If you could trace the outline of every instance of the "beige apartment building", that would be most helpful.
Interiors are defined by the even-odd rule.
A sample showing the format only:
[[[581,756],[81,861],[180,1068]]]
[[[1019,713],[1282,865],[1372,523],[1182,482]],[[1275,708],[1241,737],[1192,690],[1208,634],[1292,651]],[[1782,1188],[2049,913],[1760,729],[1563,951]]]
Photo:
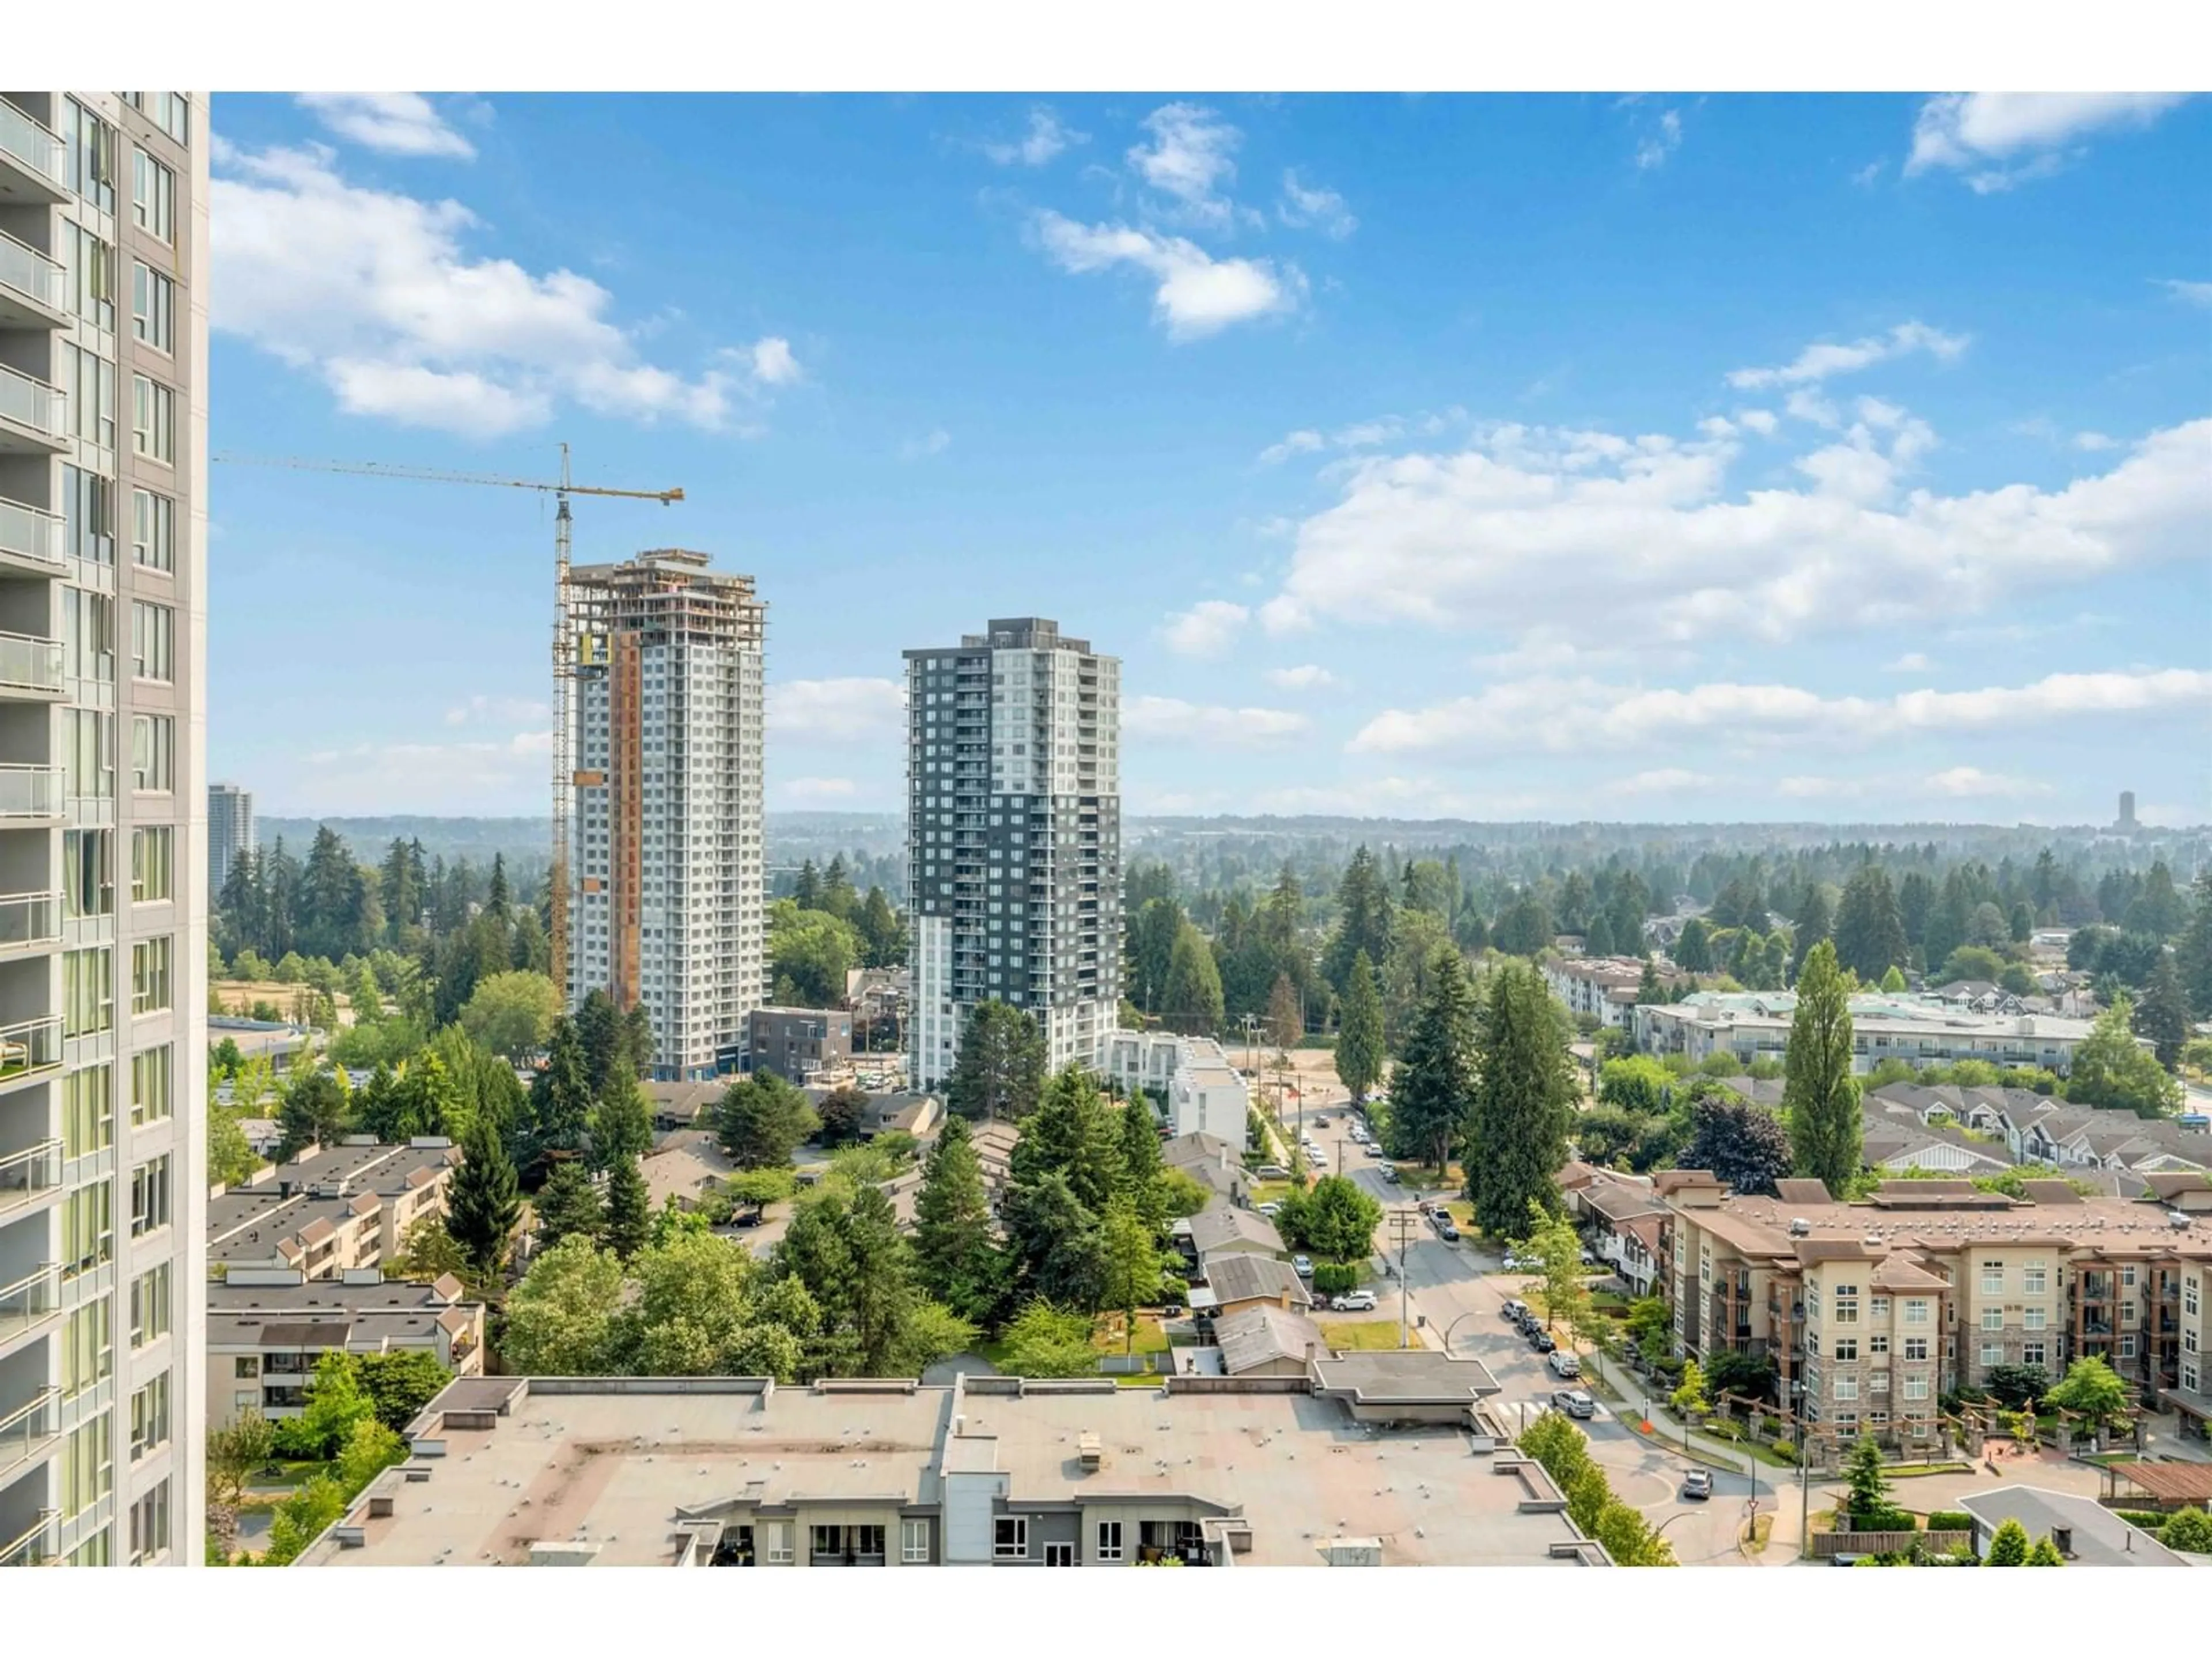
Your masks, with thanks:
[[[2135,1386],[2144,1401],[2183,1413],[2185,1426],[2200,1434],[2208,1418],[2205,1299],[2212,1267],[2212,1180],[2197,1173],[2156,1176],[2142,1200],[2082,1196],[2063,1180],[2029,1181],[2025,1200],[1977,1190],[1968,1181],[1918,1180],[1887,1182],[1865,1201],[1836,1202],[1818,1181],[1784,1180],[1776,1198],[1733,1195],[1706,1170],[1668,1170],[1656,1179],[1667,1212],[1660,1234],[1660,1277],[1672,1304],[1679,1351],[1701,1360],[1726,1349],[1772,1358],[1783,1400],[1801,1401],[1808,1434],[1835,1443],[1869,1431],[1910,1443],[1935,1437],[1939,1395],[1958,1387],[1980,1387],[1997,1365],[2041,1365],[2056,1379],[2075,1358],[2099,1355]]]
[[[204,747],[208,143],[206,94],[169,92],[0,92],[0,1564],[118,1565],[198,1560],[203,1510],[202,1440],[206,890]]]
[[[419,1350],[431,1353],[456,1377],[483,1373],[485,1308],[467,1299],[463,1285],[450,1274],[427,1284],[385,1279],[376,1268],[349,1272],[336,1280],[307,1279],[294,1270],[241,1271],[209,1289],[207,1357],[210,1430],[223,1428],[249,1412],[273,1419],[300,1414],[317,1363],[325,1352],[376,1354]]]
[[[229,1275],[246,1272],[295,1272],[308,1280],[337,1279],[357,1270],[376,1271],[399,1254],[409,1231],[422,1218],[443,1214],[451,1175],[463,1157],[459,1147],[445,1137],[420,1137],[404,1145],[386,1145],[360,1136],[328,1149],[309,1147],[290,1164],[261,1170],[248,1184],[217,1192],[208,1200],[206,1256],[210,1270]]]

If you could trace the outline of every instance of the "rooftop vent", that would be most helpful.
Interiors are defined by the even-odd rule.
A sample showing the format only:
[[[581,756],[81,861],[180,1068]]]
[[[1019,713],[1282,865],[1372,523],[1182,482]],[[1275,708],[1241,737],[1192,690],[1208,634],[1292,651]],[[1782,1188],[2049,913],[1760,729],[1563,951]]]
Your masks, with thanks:
[[[1808,1237],[1812,1231],[1812,1224],[1808,1219],[1802,1218],[1792,1218],[1789,1225],[1789,1235],[1793,1237]]]

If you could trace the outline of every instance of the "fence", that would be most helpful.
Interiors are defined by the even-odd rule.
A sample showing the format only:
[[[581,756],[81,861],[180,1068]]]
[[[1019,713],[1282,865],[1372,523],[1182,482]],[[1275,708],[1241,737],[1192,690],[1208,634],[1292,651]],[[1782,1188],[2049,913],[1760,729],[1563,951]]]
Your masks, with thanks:
[[[1811,1553],[1814,1559],[1826,1560],[1840,1554],[1871,1555],[1908,1553],[1917,1540],[1930,1554],[1947,1554],[1972,1543],[1972,1534],[1967,1531],[1930,1531],[1862,1532],[1814,1532],[1811,1537]]]

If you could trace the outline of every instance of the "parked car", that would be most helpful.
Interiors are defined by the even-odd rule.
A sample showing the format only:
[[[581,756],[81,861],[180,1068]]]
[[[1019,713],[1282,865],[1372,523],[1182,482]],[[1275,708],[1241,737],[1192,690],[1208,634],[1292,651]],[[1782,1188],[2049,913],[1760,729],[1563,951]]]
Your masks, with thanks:
[[[1441,1241],[1448,1243],[1457,1242],[1461,1237],[1460,1231],[1448,1216],[1438,1219],[1437,1224],[1437,1236]]]
[[[1694,1468],[1686,1473],[1680,1490],[1680,1497],[1686,1500],[1708,1500],[1712,1495],[1712,1477],[1710,1471],[1701,1468]]]
[[[1525,1304],[1516,1297],[1504,1303],[1500,1310],[1503,1317],[1517,1325],[1528,1310]]]
[[[1254,1173],[1261,1180],[1285,1180],[1289,1178],[1289,1171],[1285,1166],[1273,1164],[1261,1164]]]
[[[1279,1201],[1270,1200],[1258,1205],[1256,1212],[1264,1217],[1272,1219],[1279,1214],[1283,1206]]]
[[[1328,1127],[1330,1121],[1326,1115],[1317,1115],[1313,1121],[1316,1127]]]
[[[1555,1351],[1547,1356],[1547,1364],[1555,1375],[1564,1379],[1576,1378],[1580,1376],[1581,1369],[1578,1357],[1571,1352]]]
[[[1504,1255],[1502,1266],[1504,1272],[1516,1273],[1528,1270],[1528,1266],[1513,1252],[1508,1251]]]
[[[1401,1181],[1401,1173],[1395,1165],[1389,1165],[1383,1170],[1382,1177],[1388,1184],[1400,1184]]]
[[[1310,1310],[1317,1312],[1331,1310],[1335,1305],[1331,1297],[1325,1293],[1315,1292],[1312,1297]]]
[[[1586,1267],[1594,1267],[1600,1265],[1599,1260],[1592,1251],[1586,1249],[1581,1251],[1579,1255],[1580,1264]]]
[[[1585,1391],[1572,1389],[1555,1391],[1551,1397],[1552,1406],[1574,1419],[1586,1420],[1595,1417],[1596,1407],[1594,1398]]]
[[[1523,1336],[1533,1335],[1543,1328],[1544,1322],[1531,1310],[1524,1307],[1515,1321],[1516,1327]]]
[[[1527,1339],[1531,1347],[1536,1352],[1547,1354],[1555,1351],[1557,1346],[1555,1340],[1547,1332],[1539,1329],[1530,1334]]]
[[[1309,1256],[1299,1253],[1291,1258],[1291,1265],[1295,1274],[1303,1279],[1310,1279],[1313,1273],[1313,1264]]]
[[[1377,1300],[1373,1291],[1361,1289],[1346,1293],[1336,1298],[1335,1308],[1340,1311],[1372,1311],[1377,1307]]]

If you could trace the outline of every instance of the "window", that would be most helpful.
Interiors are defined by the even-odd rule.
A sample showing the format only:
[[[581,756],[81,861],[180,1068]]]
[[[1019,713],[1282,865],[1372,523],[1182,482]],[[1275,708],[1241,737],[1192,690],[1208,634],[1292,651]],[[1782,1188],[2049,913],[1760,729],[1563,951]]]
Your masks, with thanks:
[[[113,1143],[115,1120],[112,1070],[103,1065],[69,1073],[62,1079],[63,1114],[62,1136],[64,1158],[72,1159],[106,1149]]]
[[[1123,1523],[1118,1520],[1097,1522],[1096,1559],[1100,1561],[1120,1561],[1124,1559]]]
[[[2124,1287],[2132,1289],[2136,1287],[2138,1282],[2136,1266],[2131,1263],[2124,1265],[2121,1273],[2121,1282]]]
[[[170,1219],[170,1192],[171,1156],[165,1153],[135,1168],[131,1182],[131,1234],[135,1238],[167,1225]]]
[[[2193,1274],[2184,1278],[2182,1287],[2182,1304],[2184,1314],[2194,1316],[2199,1312],[2199,1279]]]
[[[2049,1266],[2046,1262],[2027,1263],[2023,1268],[2023,1293],[2031,1296],[2040,1296],[2047,1293]]]
[[[1979,1352],[1981,1365],[1986,1368],[2003,1364],[2004,1351],[2002,1343],[1982,1344]]]
[[[1903,1322],[1908,1325],[1929,1323],[1931,1304],[1928,1298],[1905,1298],[1903,1304]]]
[[[1028,1555],[1027,1517],[1000,1517],[994,1520],[994,1559],[1026,1559]]]
[[[131,1346],[136,1350],[172,1333],[172,1264],[166,1262],[133,1279],[131,1292]]]
[[[71,1550],[65,1559],[66,1565],[71,1568],[103,1567],[112,1565],[112,1528],[102,1528]]]
[[[930,1522],[926,1519],[905,1519],[901,1522],[901,1560],[906,1564],[927,1564],[930,1560]]]
[[[89,349],[64,343],[63,389],[68,395],[68,408],[74,412],[74,433],[78,438],[101,449],[113,449],[116,440],[116,380],[113,363]]]
[[[1857,1377],[1849,1375],[1839,1375],[1834,1378],[1834,1398],[1838,1401],[1854,1401],[1858,1398],[1859,1388]]]
[[[73,1399],[112,1374],[112,1300],[102,1297],[88,1302],[70,1314],[63,1336],[61,1389],[64,1399]]]
[[[2046,1364],[2046,1345],[2040,1341],[2024,1342],[2021,1352],[2021,1364],[2039,1366]]]
[[[113,250],[107,243],[81,226],[65,224],[63,246],[69,273],[72,307],[77,316],[104,332],[112,332],[115,326],[116,279]]]
[[[1838,1285],[1833,1291],[1833,1322],[1839,1325],[1857,1323],[1859,1315],[1858,1287],[1855,1285]]]
[[[134,453],[155,460],[174,464],[174,393],[172,389],[142,374],[133,374],[134,403],[132,435]]]
[[[2119,1336],[2118,1342],[2118,1354],[2121,1359],[2132,1359],[2137,1357],[2136,1336],[2132,1334],[2125,1334]]]
[[[190,102],[185,94],[172,92],[132,92],[118,94],[122,100],[140,112],[178,144],[188,147],[190,140]]]
[[[1854,1338],[1839,1338],[1835,1340],[1832,1358],[1840,1361],[1856,1361],[1859,1356],[1857,1340]]]
[[[133,215],[136,226],[165,244],[174,243],[175,176],[172,170],[141,149],[133,149]]]
[[[112,482],[94,472],[65,465],[63,504],[67,551],[75,558],[102,565],[113,564],[113,496]]]
[[[1929,1380],[1925,1374],[1908,1374],[1903,1378],[1901,1393],[1905,1401],[1924,1401],[1929,1395]]]
[[[2031,1332],[2046,1328],[2048,1316],[2046,1309],[2038,1306],[2027,1308],[2024,1311],[2024,1328]]]
[[[1869,1341],[1869,1352],[1871,1357],[1881,1357],[1888,1355],[1891,1351],[1889,1336],[1886,1334],[1870,1335]]]
[[[139,714],[133,716],[133,773],[135,791],[155,793],[173,793],[174,782],[174,720],[173,716]]]
[[[1980,1317],[1980,1328],[1985,1332],[2001,1331],[2004,1326],[2003,1310],[2001,1307],[1992,1306],[1982,1309]]]
[[[793,1523],[789,1522],[769,1522],[760,1524],[757,1528],[763,1563],[774,1565],[789,1565],[794,1560]]]
[[[63,1520],[72,1519],[109,1494],[112,1488],[112,1417],[104,1412],[88,1420],[70,1436],[61,1461],[59,1488]]]
[[[172,1006],[171,972],[173,939],[168,935],[135,943],[132,948],[132,1012],[134,1017],[165,1011]]]
[[[102,799],[112,798],[115,792],[114,729],[112,714],[73,709],[64,711],[64,790],[72,799]]]
[[[78,195],[105,214],[115,211],[115,134],[112,128],[76,100],[65,99],[61,135],[65,140],[68,183]]]
[[[172,279],[141,262],[133,261],[133,328],[136,339],[167,356],[174,353],[174,284]]]
[[[1980,1270],[1980,1289],[1984,1294],[2002,1294],[2004,1288],[2004,1264],[1999,1260],[1983,1262]]]
[[[170,1542],[169,1521],[169,1482],[166,1479],[131,1505],[130,1515],[131,1563],[135,1565],[151,1562],[167,1553]]]
[[[134,903],[165,901],[173,898],[173,826],[161,825],[137,828],[132,833],[132,899]]]
[[[1047,1541],[1044,1546],[1044,1565],[1048,1567],[1072,1567],[1075,1565],[1075,1547],[1073,1541]]]
[[[1875,1322],[1885,1322],[1890,1317],[1890,1298],[1884,1296],[1874,1296],[1869,1300],[1869,1318]]]
[[[1923,1337],[1905,1339],[1902,1358],[1907,1361],[1926,1361],[1929,1356],[1929,1339]]]
[[[2185,1390],[2196,1391],[2199,1385],[2199,1369],[2195,1364],[2185,1361],[2180,1366],[2181,1386]]]
[[[135,1462],[168,1443],[170,1437],[170,1374],[165,1371],[132,1395],[131,1460]]]
[[[63,1277],[66,1281],[112,1260],[114,1243],[112,1183],[104,1182],[70,1193],[63,1207]]]
[[[136,599],[132,605],[134,678],[166,683],[173,681],[174,611],[171,606]]]
[[[64,1036],[86,1036],[112,1029],[113,1022],[112,951],[105,947],[64,952],[63,960],[64,981]]]
[[[134,489],[133,561],[142,568],[163,572],[174,571],[175,503],[172,498],[143,489]]]
[[[1887,1395],[1890,1387],[1890,1373],[1886,1370],[1877,1370],[1869,1375],[1869,1393],[1875,1395]]]
[[[135,1127],[167,1120],[173,1115],[173,1045],[164,1044],[137,1052],[132,1057],[131,1122]]]
[[[109,682],[113,679],[113,600],[107,596],[75,586],[62,588],[62,616],[63,674],[67,678]]]
[[[106,830],[68,830],[64,836],[63,880],[65,918],[72,921],[112,914],[114,906],[112,865],[112,831]]]

